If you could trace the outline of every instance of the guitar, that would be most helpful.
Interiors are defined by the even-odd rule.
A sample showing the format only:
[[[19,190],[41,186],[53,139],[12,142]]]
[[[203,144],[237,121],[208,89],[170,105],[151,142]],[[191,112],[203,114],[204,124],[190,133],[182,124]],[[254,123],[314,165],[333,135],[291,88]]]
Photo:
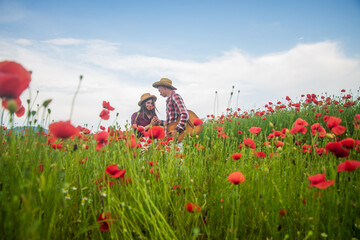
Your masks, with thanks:
[[[186,135],[191,135],[195,133],[198,134],[202,131],[202,124],[196,126],[193,124],[193,120],[198,117],[193,111],[189,110],[188,111],[189,118],[187,122],[186,121],[185,130],[179,134],[177,139],[179,143],[180,142],[181,142]],[[175,122],[171,123],[166,127],[167,131],[167,132],[174,131],[177,125],[180,120],[180,116]]]

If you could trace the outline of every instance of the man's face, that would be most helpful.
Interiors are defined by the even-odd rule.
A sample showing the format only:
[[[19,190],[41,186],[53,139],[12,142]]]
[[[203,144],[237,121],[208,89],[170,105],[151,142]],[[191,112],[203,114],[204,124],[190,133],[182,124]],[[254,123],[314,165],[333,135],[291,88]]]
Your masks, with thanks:
[[[158,90],[161,96],[166,97],[167,97],[167,91],[166,90],[168,89],[162,86],[160,86],[159,85]]]

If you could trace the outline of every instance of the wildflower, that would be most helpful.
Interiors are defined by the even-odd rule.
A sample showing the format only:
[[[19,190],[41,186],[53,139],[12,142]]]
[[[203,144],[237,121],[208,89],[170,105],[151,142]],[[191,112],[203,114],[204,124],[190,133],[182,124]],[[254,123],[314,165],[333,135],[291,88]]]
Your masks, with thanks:
[[[322,138],[326,136],[326,130],[318,123],[316,123],[312,125],[311,128],[311,134],[314,135],[317,133],[318,133],[320,138]]]
[[[305,134],[307,132],[307,128],[305,126],[301,125],[295,125],[290,131],[291,134],[299,133],[299,132],[303,134]]]
[[[102,107],[110,111],[116,110],[115,109],[115,108],[111,106],[110,107],[110,103],[105,101],[104,100],[102,105],[104,106]]]
[[[106,212],[101,214],[100,214],[97,221],[100,226],[99,229],[101,232],[105,232],[109,231],[110,226],[111,214],[110,212]]]
[[[96,149],[97,151],[101,149],[103,147],[108,143],[108,139],[109,135],[108,132],[104,131],[101,132],[96,134],[94,137],[97,142]]]
[[[43,171],[43,168],[44,164],[42,163],[41,162],[37,171],[40,173],[44,172]]]
[[[294,125],[297,126],[295,125],[302,126],[308,126],[308,123],[304,120],[300,118],[299,118],[295,121]]]
[[[188,203],[184,205],[186,206],[185,207],[187,211],[193,213],[197,211],[201,211],[201,210],[200,206],[197,205],[193,203]]]
[[[255,152],[255,154],[254,152],[255,156],[264,158],[265,156],[266,158],[266,154],[263,152]]]
[[[203,124],[202,120],[198,118],[194,118],[193,123],[196,127],[197,126]]]
[[[307,144],[304,144],[302,147],[302,152],[305,153],[311,153],[312,151],[311,146]]]
[[[253,149],[257,148],[256,147],[255,143],[252,139],[248,138],[246,138],[246,140],[245,138],[243,142],[244,144],[244,145]]]
[[[228,181],[236,185],[244,182],[245,180],[245,176],[240,172],[235,172],[231,173],[228,177]]]
[[[355,140],[352,138],[348,138],[344,139],[340,141],[339,141],[342,146],[343,147],[347,149],[348,150],[353,149],[356,145]]]
[[[157,161],[148,161],[150,166],[153,166],[157,164]]]
[[[28,88],[29,84],[31,80],[31,76],[30,72],[26,70],[23,66],[18,63],[11,61],[2,61],[0,64],[0,98],[14,99],[19,98],[23,91]]]
[[[311,183],[310,182],[309,188],[311,187],[315,187],[321,189],[325,189],[334,184],[335,182],[335,180],[330,180],[326,181],[325,178],[325,173],[321,174],[319,174],[311,176],[308,177],[308,179]]]
[[[356,129],[359,129],[360,127],[360,114],[356,114],[354,118],[354,120],[353,124]]]
[[[339,135],[345,132],[346,128],[347,127],[341,126],[340,127],[340,123],[343,121],[341,119],[333,116],[331,116],[327,122],[327,126],[331,132],[337,135]]]
[[[71,198],[70,194],[68,192],[65,198],[65,199],[70,200]]]
[[[159,139],[163,139],[165,136],[165,132],[163,127],[158,126],[155,126],[151,127],[148,131],[149,137]]]
[[[274,140],[274,143],[277,148],[282,147],[283,147],[284,143],[283,142],[278,140]]]
[[[111,112],[107,111],[109,110],[103,109],[100,114],[101,115],[99,115],[101,119],[106,120],[108,120],[110,117],[109,113]]]
[[[321,156],[323,154],[324,150],[324,148],[317,148],[316,146],[316,153]]]
[[[254,133],[256,136],[261,130],[261,128],[259,127],[251,127],[249,130],[250,133]]]
[[[243,156],[242,155],[241,153],[235,153],[231,155],[231,156],[234,161],[239,159]]]
[[[70,123],[70,120],[66,121],[60,121],[52,123],[49,126],[49,134],[56,138],[60,138],[65,139],[79,134],[79,130]]]
[[[141,133],[143,133],[145,130],[143,126],[138,126],[136,130]]]
[[[345,157],[349,156],[349,152],[344,148],[343,148],[341,143],[339,142],[328,142],[325,147],[326,153],[331,152],[337,157]]]
[[[327,234],[323,232],[322,234],[321,232],[321,237],[326,238],[329,236]]]
[[[126,170],[127,169],[118,169],[118,166],[115,164],[111,165],[109,165],[105,170],[105,172],[111,176],[113,178],[117,178],[121,177],[123,178],[125,174]]]
[[[283,209],[279,210],[279,215],[280,217],[284,217],[288,215],[288,210],[286,209]]]
[[[348,171],[353,171],[360,167],[360,161],[354,160],[345,160],[345,162],[340,163],[337,167],[337,172]]]

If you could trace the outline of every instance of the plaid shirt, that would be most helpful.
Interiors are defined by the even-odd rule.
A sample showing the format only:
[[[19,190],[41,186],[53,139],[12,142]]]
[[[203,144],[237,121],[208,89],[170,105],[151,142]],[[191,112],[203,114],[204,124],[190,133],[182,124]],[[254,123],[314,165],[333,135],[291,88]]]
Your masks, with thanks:
[[[182,131],[185,130],[185,125],[187,121],[189,118],[188,112],[186,107],[181,96],[173,91],[172,91],[171,95],[167,98],[166,103],[166,114],[167,112],[166,121],[166,125],[177,121],[177,120],[180,115],[180,120],[175,129],[178,131]]]

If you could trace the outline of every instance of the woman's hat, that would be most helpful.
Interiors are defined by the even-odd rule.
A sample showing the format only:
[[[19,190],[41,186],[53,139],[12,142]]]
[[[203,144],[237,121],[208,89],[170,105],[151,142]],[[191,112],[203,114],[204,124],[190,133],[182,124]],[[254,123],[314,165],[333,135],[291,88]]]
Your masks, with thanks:
[[[154,102],[157,100],[157,97],[153,95],[152,95],[149,93],[144,93],[141,97],[139,102],[138,103],[139,106],[141,106],[141,103],[151,98],[152,98]]]
[[[172,85],[172,81],[170,79],[166,78],[161,78],[160,81],[153,83],[153,85],[151,85],[155,88],[158,88],[160,86],[164,86],[169,88],[173,90],[177,90],[177,88],[176,88]]]

